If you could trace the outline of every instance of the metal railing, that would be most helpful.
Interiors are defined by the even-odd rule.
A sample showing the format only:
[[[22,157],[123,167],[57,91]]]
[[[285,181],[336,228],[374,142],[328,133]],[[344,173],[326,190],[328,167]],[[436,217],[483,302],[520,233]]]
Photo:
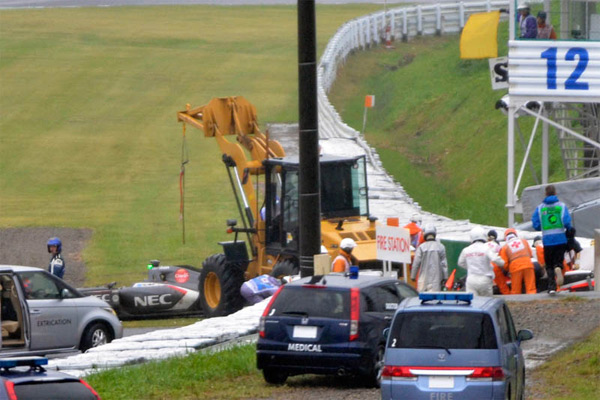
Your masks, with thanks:
[[[500,9],[508,9],[509,4],[508,0],[491,1],[482,1],[447,3],[396,8],[371,14],[351,20],[342,25],[329,42],[321,58],[318,68],[319,134],[321,138],[333,138],[338,137],[359,138],[359,132],[345,124],[326,96],[336,79],[338,67],[343,64],[350,53],[357,50],[363,50],[386,41],[404,40],[423,35],[434,35],[455,34],[460,33],[470,14]],[[365,143],[361,143],[367,152],[372,152]]]

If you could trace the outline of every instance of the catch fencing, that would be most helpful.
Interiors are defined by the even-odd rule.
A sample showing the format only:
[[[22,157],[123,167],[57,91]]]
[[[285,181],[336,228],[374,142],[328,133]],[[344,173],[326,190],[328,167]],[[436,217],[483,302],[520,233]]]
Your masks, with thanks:
[[[321,138],[349,138],[356,139],[367,152],[371,161],[375,161],[373,152],[359,136],[359,132],[344,123],[326,96],[336,79],[338,68],[352,52],[395,41],[406,41],[417,36],[455,34],[461,32],[470,14],[502,9],[508,10],[509,4],[508,0],[492,1],[482,1],[432,4],[398,8],[394,8],[360,17],[349,21],[340,27],[328,44],[321,58],[318,69],[319,134]],[[506,18],[506,14],[501,14]]]

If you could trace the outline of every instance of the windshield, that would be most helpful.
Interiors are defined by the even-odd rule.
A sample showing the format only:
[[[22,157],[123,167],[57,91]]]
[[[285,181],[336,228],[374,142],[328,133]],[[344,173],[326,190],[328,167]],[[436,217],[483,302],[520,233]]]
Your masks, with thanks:
[[[497,349],[497,344],[493,324],[489,315],[481,313],[466,312],[428,312],[410,313],[406,312],[398,315],[393,324],[390,337],[389,347],[400,348],[435,348],[458,349]]]
[[[332,163],[324,163],[321,167],[321,212],[325,218],[357,216],[362,215],[368,215],[368,207],[365,158],[361,157],[356,160]]]
[[[322,288],[316,288],[298,287],[286,286],[280,293],[273,304],[269,315],[285,315],[307,317],[349,319],[350,315],[350,295],[348,290],[329,290]]]

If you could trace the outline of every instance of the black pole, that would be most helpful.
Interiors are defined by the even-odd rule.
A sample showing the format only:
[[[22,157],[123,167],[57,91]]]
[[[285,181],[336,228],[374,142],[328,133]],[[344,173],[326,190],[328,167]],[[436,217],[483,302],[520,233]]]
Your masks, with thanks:
[[[320,253],[321,238],[320,223],[320,188],[319,165],[318,122],[317,93],[316,34],[315,0],[298,0],[298,60],[299,82],[299,155],[300,168],[299,177],[299,213],[300,272],[302,277],[314,275],[314,265],[313,256]]]

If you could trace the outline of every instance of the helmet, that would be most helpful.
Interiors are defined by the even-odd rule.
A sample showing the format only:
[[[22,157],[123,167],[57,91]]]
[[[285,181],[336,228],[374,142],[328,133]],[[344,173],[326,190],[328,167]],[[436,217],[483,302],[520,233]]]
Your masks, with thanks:
[[[491,239],[492,237],[494,241],[496,238],[497,240],[498,235],[496,231],[493,229],[491,230],[489,230],[487,234],[488,238],[488,239],[493,240]]]
[[[485,231],[482,227],[473,227],[470,232],[470,236],[471,242],[479,241],[486,242],[487,238]]]
[[[349,238],[343,238],[340,244],[340,248],[348,252],[351,252],[357,245],[355,241],[353,239]]]
[[[427,224],[424,229],[423,233],[425,240],[429,240],[431,239],[428,238],[432,236],[431,240],[432,240],[436,238],[437,231],[435,226],[432,224]]]
[[[320,253],[323,254],[327,254],[328,252],[327,248],[323,245],[321,245],[320,249]]]
[[[513,228],[509,228],[505,230],[504,234],[505,240],[506,240],[509,235],[511,235],[518,236],[516,230]]]
[[[54,238],[50,238],[47,243],[48,252],[50,252],[50,246],[56,246],[57,248],[57,250],[60,254],[61,250],[62,244],[60,239],[57,237],[52,237]]]
[[[418,223],[421,222],[421,216],[417,214],[413,214],[410,218],[410,222]]]
[[[528,2],[522,2],[522,3],[518,5],[517,10],[521,10],[530,9],[530,6]]]

